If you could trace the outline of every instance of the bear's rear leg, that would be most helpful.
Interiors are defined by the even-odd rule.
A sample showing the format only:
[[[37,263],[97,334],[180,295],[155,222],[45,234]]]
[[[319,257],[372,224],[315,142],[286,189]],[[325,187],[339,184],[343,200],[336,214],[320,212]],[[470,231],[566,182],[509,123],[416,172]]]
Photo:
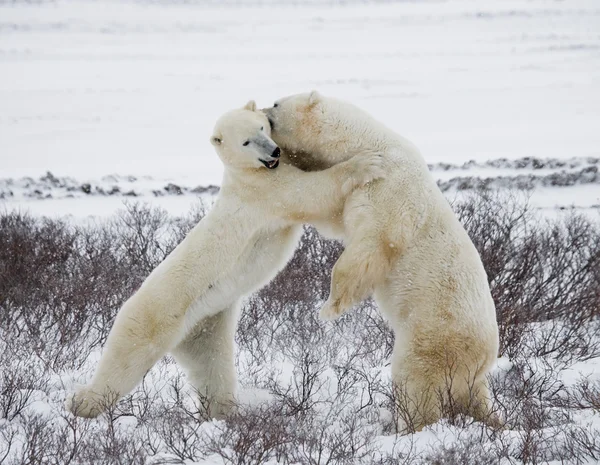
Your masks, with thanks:
[[[69,396],[66,401],[66,408],[77,416],[93,418],[117,403],[120,398],[128,393],[139,384],[146,372],[181,339],[183,328],[183,320],[179,314],[162,311],[151,297],[142,296],[138,293],[130,298],[119,312],[107,339],[98,367],[90,384],[76,389],[75,393]]]
[[[234,404],[237,385],[237,379],[234,360],[234,339],[239,313],[239,304],[235,303],[221,312],[198,323],[194,328],[172,352],[178,363],[186,370],[189,382],[197,390],[199,397],[199,407],[201,415],[204,419],[216,418],[221,419],[231,410]]]
[[[394,377],[394,391],[396,415],[398,434],[408,434],[420,431],[426,426],[436,423],[442,416],[441,404],[437,387],[418,378],[418,377]]]
[[[415,356],[411,342],[411,333],[396,327],[395,336],[395,344],[392,356],[392,376],[395,404],[395,415],[399,434],[407,434],[419,431],[428,425],[435,423],[441,419],[443,414],[441,398],[447,391],[444,368],[422,357]]]
[[[503,429],[505,426],[504,422],[494,410],[492,405],[491,396],[486,378],[482,377],[474,382],[469,388],[467,392],[460,396],[461,406],[463,409],[464,413],[474,418],[475,420],[483,423],[494,429]]]
[[[487,379],[483,376],[473,379],[468,369],[462,366],[458,370],[456,364],[449,363],[446,367],[440,364],[431,364],[421,358],[417,358],[413,355],[404,357],[402,354],[394,353],[394,384],[399,432],[404,434],[419,431],[425,426],[435,423],[444,417],[452,417],[457,414],[465,414],[496,429],[503,428],[503,421],[492,411],[491,398],[487,384]]]

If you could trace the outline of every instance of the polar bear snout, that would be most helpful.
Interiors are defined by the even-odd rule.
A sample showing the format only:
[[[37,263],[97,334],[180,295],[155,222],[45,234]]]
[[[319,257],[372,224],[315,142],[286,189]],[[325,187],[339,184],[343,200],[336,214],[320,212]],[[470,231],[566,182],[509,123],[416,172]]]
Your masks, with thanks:
[[[262,156],[259,160],[263,165],[269,169],[274,169],[279,166],[279,162],[281,151],[278,146],[273,144],[274,148],[271,150],[269,147],[269,155],[263,158]]]
[[[278,167],[279,165],[279,154],[278,152],[277,157],[269,157],[272,159],[268,160],[264,160],[266,159],[259,158],[259,160],[266,168],[270,169],[274,169]]]
[[[269,169],[277,168],[279,164],[279,160],[281,153],[279,146],[269,137],[263,135],[263,137],[255,140],[255,144],[259,149],[259,160],[263,165]]]

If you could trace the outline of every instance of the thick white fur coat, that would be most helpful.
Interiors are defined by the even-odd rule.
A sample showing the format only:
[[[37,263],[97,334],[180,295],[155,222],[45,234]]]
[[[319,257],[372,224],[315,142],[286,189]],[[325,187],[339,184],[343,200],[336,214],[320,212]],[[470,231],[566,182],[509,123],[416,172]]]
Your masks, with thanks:
[[[270,137],[268,122],[251,101],[245,108],[227,113],[218,121],[211,139],[225,167],[221,190],[213,208],[159,266],[149,275],[140,288],[121,308],[108,337],[100,362],[89,385],[80,387],[67,401],[67,408],[78,416],[95,417],[134,388],[150,368],[167,352],[171,352],[188,373],[189,380],[204,398],[208,417],[221,417],[232,408],[237,384],[234,363],[234,334],[238,317],[240,299],[268,283],[283,267],[292,255],[301,233],[301,224],[342,216],[346,199],[353,189],[382,176],[381,156],[358,157],[321,172],[306,173],[290,165],[279,164],[279,150]]]
[[[281,98],[273,108],[263,110],[271,122],[273,138],[288,155],[291,162],[308,170],[311,166],[328,168],[348,159],[351,154],[377,152],[383,154],[386,176],[356,191],[347,199],[342,218],[315,224],[324,232],[343,238],[347,247],[333,269],[330,297],[321,310],[323,319],[336,318],[371,293],[396,334],[392,368],[394,381],[399,393],[410,405],[411,419],[399,427],[406,431],[420,428],[438,420],[443,414],[443,399],[452,396],[454,402],[476,418],[498,424],[498,419],[491,415],[486,376],[496,360],[499,343],[495,309],[482,262],[476,249],[433,179],[423,158],[415,146],[351,104],[314,93]]]

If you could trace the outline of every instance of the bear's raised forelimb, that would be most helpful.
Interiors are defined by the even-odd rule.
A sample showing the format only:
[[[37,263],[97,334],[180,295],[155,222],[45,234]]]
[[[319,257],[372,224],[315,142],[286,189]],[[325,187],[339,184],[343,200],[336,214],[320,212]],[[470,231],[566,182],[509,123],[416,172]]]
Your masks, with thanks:
[[[329,221],[335,217],[341,216],[348,196],[355,189],[360,188],[375,180],[385,177],[382,158],[380,154],[375,153],[364,156],[357,156],[323,171],[305,172],[291,165],[282,165],[276,173],[264,173],[271,176],[269,182],[271,187],[268,193],[264,191],[262,195],[254,200],[262,203],[264,208],[268,208],[272,215],[293,223],[310,223],[322,221]]]

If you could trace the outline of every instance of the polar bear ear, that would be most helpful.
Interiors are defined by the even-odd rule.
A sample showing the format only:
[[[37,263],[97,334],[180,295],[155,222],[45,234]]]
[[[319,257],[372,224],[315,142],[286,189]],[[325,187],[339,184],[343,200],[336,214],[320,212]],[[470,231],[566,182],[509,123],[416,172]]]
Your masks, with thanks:
[[[318,91],[314,90],[310,93],[309,98],[309,105],[313,105],[321,101],[321,95]]]
[[[257,107],[256,103],[254,100],[250,100],[243,108],[243,109],[255,112]]]
[[[216,146],[221,145],[222,141],[222,139],[220,135],[212,135],[210,139],[212,145]]]

